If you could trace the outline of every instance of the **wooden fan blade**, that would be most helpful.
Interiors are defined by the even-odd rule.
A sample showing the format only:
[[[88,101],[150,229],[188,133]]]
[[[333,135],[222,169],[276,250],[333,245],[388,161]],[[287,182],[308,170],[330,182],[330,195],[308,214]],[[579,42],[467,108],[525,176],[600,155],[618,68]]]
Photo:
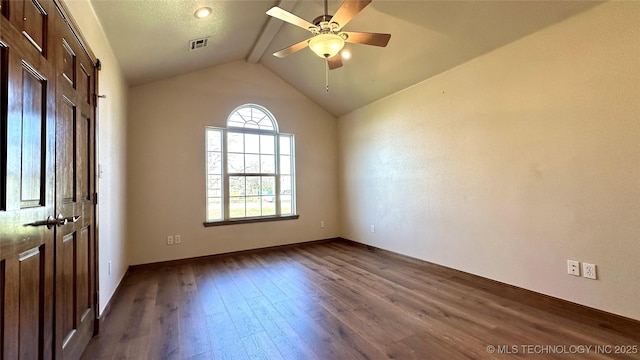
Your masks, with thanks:
[[[274,6],[266,12],[266,14],[299,27],[309,30],[313,28],[317,28],[315,25],[287,11],[281,8]]]
[[[286,48],[276,52],[273,55],[280,58],[283,58],[291,54],[303,49],[307,47],[308,45],[309,40],[307,39],[305,40],[290,46]]]
[[[330,21],[338,24],[338,30],[342,28],[354,17],[368,5],[373,0],[345,0]]]
[[[336,55],[327,59],[330,71],[331,70],[344,66],[343,65],[340,53]]]
[[[391,36],[390,34],[375,33],[355,32],[341,32],[347,35],[347,39],[345,41],[350,43],[354,43],[370,45],[384,47],[388,44]]]

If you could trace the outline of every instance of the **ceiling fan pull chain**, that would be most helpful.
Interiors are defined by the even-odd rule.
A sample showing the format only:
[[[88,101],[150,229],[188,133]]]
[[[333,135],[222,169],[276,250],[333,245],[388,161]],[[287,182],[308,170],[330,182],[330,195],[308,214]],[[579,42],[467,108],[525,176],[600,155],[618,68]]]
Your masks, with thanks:
[[[325,78],[326,88],[326,92],[329,92],[329,65],[328,58],[326,58],[325,63]]]

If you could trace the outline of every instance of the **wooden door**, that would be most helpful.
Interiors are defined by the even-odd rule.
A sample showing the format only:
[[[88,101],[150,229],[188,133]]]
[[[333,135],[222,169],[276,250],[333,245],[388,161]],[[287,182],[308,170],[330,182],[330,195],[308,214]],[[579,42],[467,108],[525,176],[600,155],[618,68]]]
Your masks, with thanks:
[[[0,18],[0,252],[0,359],[47,359],[52,357],[53,343],[53,323],[55,204],[55,74],[42,46],[44,42],[42,20],[42,8],[32,11],[35,3],[28,3],[29,21],[25,20],[18,28],[7,19],[9,6],[24,9],[24,3],[4,1]]]
[[[96,289],[95,198],[95,70],[94,63],[70,28],[60,4],[50,0],[14,0],[0,2],[0,170],[0,329],[0,359],[78,359],[93,333],[97,299]]]
[[[94,91],[94,67],[92,61],[83,50],[66,24],[60,23],[60,27],[53,51],[57,64],[56,145],[56,213],[61,214],[66,223],[57,228],[55,243],[56,247],[56,288],[55,292],[56,304],[56,357],[64,359],[78,359],[93,334],[94,319],[96,319],[95,254],[95,211],[94,154],[95,150]]]

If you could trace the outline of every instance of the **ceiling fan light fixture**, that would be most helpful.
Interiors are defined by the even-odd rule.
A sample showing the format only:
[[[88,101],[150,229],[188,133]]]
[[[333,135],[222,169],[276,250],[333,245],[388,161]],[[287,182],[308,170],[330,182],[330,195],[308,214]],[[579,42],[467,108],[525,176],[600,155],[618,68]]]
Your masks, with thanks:
[[[330,58],[334,56],[340,52],[344,46],[345,40],[340,36],[336,34],[330,33],[323,33],[315,36],[309,40],[309,46],[313,52],[317,55],[322,58]]]

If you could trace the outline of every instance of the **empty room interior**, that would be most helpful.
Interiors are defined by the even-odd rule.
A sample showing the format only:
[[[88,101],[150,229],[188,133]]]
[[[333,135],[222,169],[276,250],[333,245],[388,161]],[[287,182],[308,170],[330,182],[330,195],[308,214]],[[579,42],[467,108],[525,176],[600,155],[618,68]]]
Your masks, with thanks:
[[[84,157],[72,157],[74,166],[86,165],[87,200],[79,216],[77,200],[56,195],[66,189],[81,192],[83,185],[67,185],[59,149],[51,156],[56,165],[51,194],[42,184],[42,195],[55,203],[25,228],[14,225],[29,211],[12,209],[12,100],[1,100],[10,120],[2,128],[6,193],[0,215],[3,244],[1,261],[4,354],[31,354],[24,340],[10,338],[11,324],[31,324],[21,310],[11,311],[13,260],[25,264],[35,252],[19,246],[23,231],[36,231],[57,250],[50,255],[42,249],[42,264],[53,269],[40,288],[38,358],[129,359],[512,359],[640,359],[640,1],[519,1],[285,0],[278,1],[184,0],[28,0],[23,14],[26,23],[32,7],[49,18],[38,56],[49,59],[61,55],[55,82],[56,101],[50,103],[57,144],[61,143],[61,122],[74,90],[94,100],[94,117],[87,117],[90,142]],[[0,28],[2,55],[11,92],[14,43],[25,42],[25,73],[49,76],[29,49],[39,41],[28,27],[21,33],[10,3]],[[66,307],[65,287],[86,266],[87,311],[75,299]],[[68,61],[79,70],[96,68],[94,83],[85,89]],[[65,245],[74,243],[70,254],[90,250],[89,260],[65,264]],[[52,17],[73,29],[78,49],[65,36]]]

